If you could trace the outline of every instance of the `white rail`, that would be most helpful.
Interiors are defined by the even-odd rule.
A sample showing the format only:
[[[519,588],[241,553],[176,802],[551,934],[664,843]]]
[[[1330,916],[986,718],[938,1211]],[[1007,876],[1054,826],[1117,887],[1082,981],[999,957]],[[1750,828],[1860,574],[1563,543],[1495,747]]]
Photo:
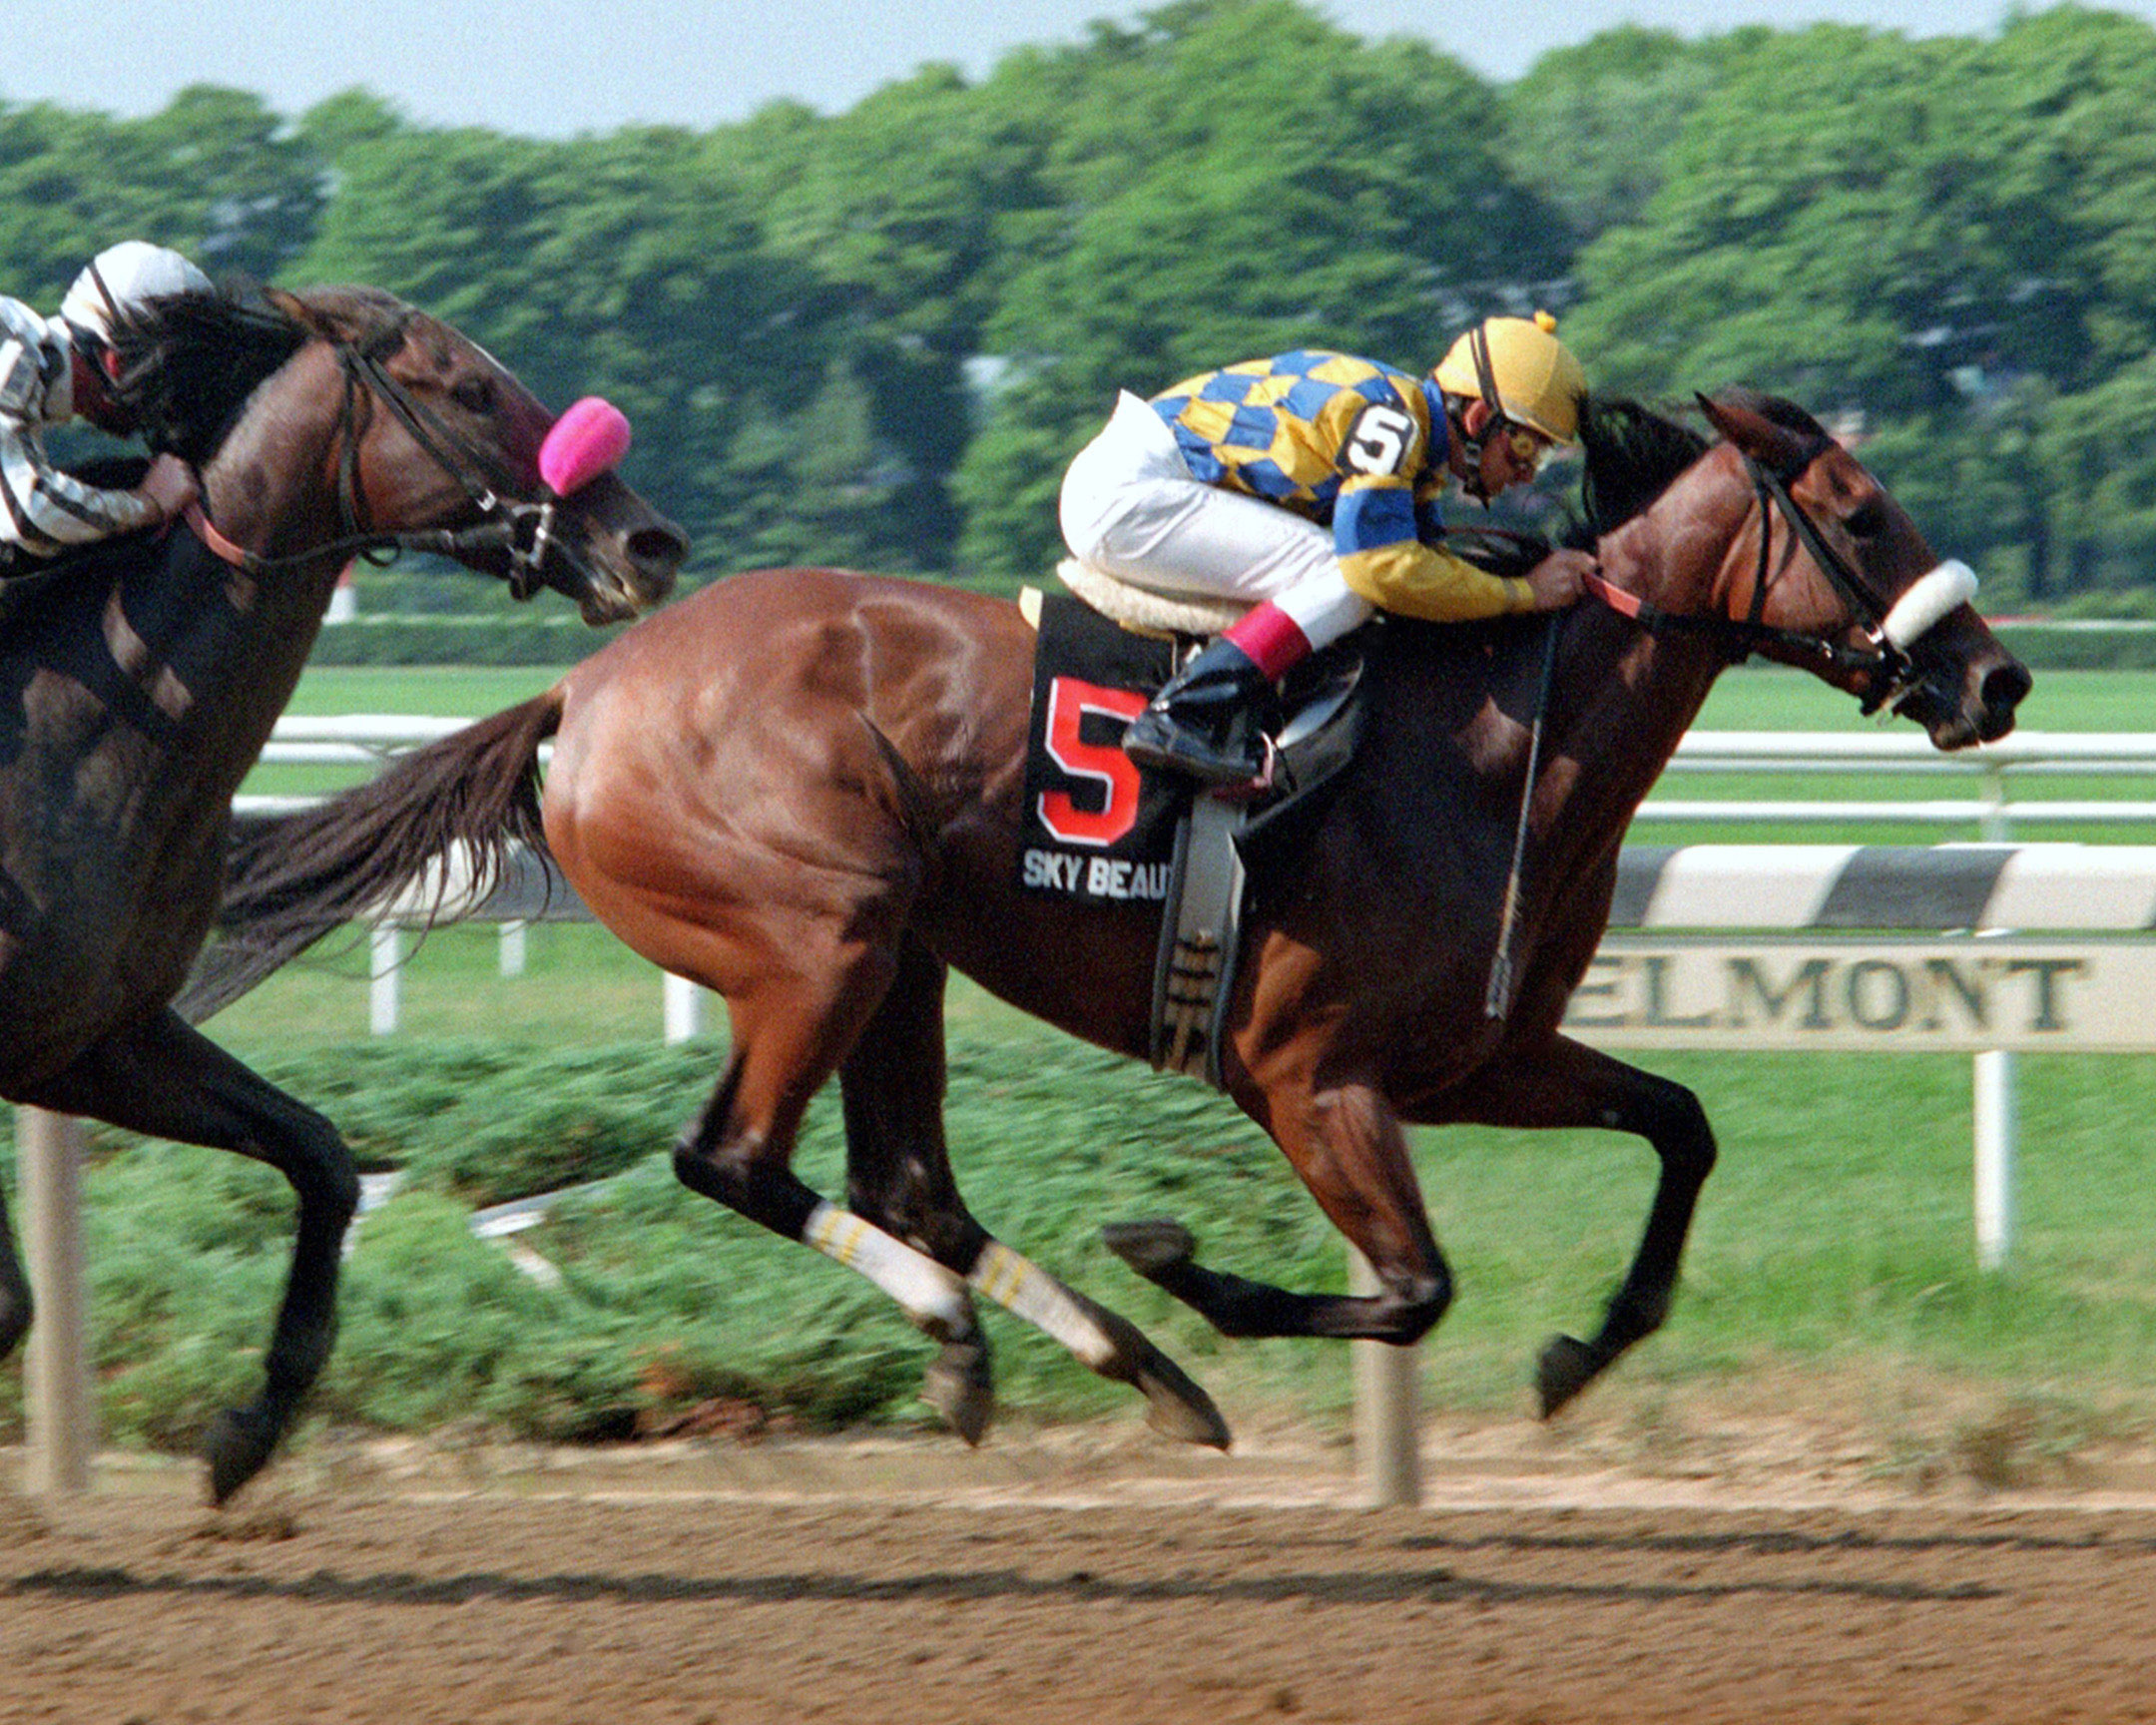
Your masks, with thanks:
[[[1665,790],[1647,799],[1634,820],[1643,825],[1732,823],[1741,826],[1877,822],[1982,827],[1988,837],[2004,837],[2001,821],[2014,829],[2097,823],[2156,824],[2156,799],[2019,799],[2013,782],[2060,777],[2115,779],[2146,776],[2156,788],[2156,733],[2017,733],[1995,744],[1949,755],[1938,753],[1921,734],[1902,732],[1756,733],[1698,731],[1685,737],[1670,765],[1670,775],[1850,775],[1921,779],[1965,789],[1953,793],[1875,800],[1847,798],[1780,800],[1678,797]],[[379,766],[386,758],[450,734],[469,721],[392,715],[279,719],[262,759],[267,766]],[[243,809],[264,810],[293,806],[295,799],[250,796],[239,800]]]

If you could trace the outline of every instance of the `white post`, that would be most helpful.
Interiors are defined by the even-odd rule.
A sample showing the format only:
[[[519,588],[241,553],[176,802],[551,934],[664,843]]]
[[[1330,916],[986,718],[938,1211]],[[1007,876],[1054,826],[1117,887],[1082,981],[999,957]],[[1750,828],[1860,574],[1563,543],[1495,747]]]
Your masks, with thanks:
[[[2002,1268],[2011,1248],[2013,1233],[2013,1167],[2015,1147],[2014,1057],[2012,1051],[1988,1050],[1973,1055],[1974,1229],[1978,1266],[1987,1272]]]
[[[504,920],[500,927],[499,938],[499,974],[505,978],[521,977],[525,972],[527,957],[527,920],[519,918]]]
[[[664,1042],[670,1045],[694,1039],[701,1031],[701,991],[698,984],[669,972],[664,975]]]
[[[36,1493],[73,1493],[88,1490],[98,1438],[95,1390],[88,1350],[84,1252],[80,1210],[80,1167],[86,1134],[80,1120],[22,1106],[15,1113],[27,1267],[35,1309],[27,1347],[26,1370],[28,1455],[27,1486]]]
[[[402,931],[395,923],[381,922],[372,927],[370,938],[369,1028],[373,1035],[389,1035],[399,1027],[400,980],[403,949]]]
[[[1972,1072],[1973,1218],[1978,1268],[1988,1273],[2002,1269],[2010,1250],[2013,1231],[2012,1192],[2015,1127],[2014,1054],[2007,1050],[1986,1050],[1974,1055]],[[1979,829],[1985,842],[2004,843],[2009,837],[2004,768],[1993,763],[1986,771],[1986,810]]]
[[[1354,1440],[1357,1474],[1366,1501],[1370,1507],[1412,1506],[1420,1502],[1416,1378],[1421,1350],[1369,1341],[1351,1343],[1355,1388]],[[1359,1250],[1348,1246],[1349,1290],[1358,1297],[1380,1293],[1380,1283]]]

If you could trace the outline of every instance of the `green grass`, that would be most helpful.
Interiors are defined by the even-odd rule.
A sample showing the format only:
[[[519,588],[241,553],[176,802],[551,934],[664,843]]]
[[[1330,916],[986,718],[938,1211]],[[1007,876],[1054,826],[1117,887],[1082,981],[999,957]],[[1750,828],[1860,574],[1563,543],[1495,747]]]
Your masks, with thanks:
[[[309,666],[286,711],[299,716],[327,716],[358,713],[422,715],[479,718],[529,698],[552,686],[563,673],[556,667],[441,667],[385,668]]]
[[[406,978],[410,1030],[387,1040],[360,1036],[363,983],[280,976],[213,1031],[339,1122],[369,1166],[405,1167],[409,1190],[359,1232],[340,1343],[317,1412],[359,1425],[422,1430],[477,1414],[504,1431],[545,1438],[616,1433],[709,1396],[749,1400],[812,1426],[922,1420],[912,1397],[929,1350],[879,1295],[845,1272],[694,1196],[673,1179],[666,1150],[720,1071],[724,1036],[660,1050],[656,978],[598,947],[594,929],[545,929],[524,982],[500,984],[483,939],[430,941]],[[1980,1274],[1970,1245],[1969,1063],[1951,1056],[1670,1055],[1645,1061],[1698,1091],[1721,1140],[1672,1323],[1598,1386],[1573,1429],[1607,1439],[1756,1417],[1811,1416],[1928,1469],[1993,1428],[2041,1416],[2047,1444],[2156,1433],[2156,1195],[2139,1127],[2156,1109],[2156,1065],[2122,1057],[2049,1056],[2021,1062],[2020,1239],[2003,1275]],[[1350,1385],[1343,1351],[1319,1342],[1229,1343],[1111,1259],[1097,1239],[1106,1220],[1174,1214],[1195,1227],[1209,1263],[1300,1288],[1344,1286],[1343,1245],[1275,1149],[1221,1097],[1078,1044],[958,984],[953,995],[949,1128],[957,1174],[976,1213],[1010,1243],[1140,1324],[1220,1397],[1233,1422],[1344,1418]],[[1634,1247],[1653,1185],[1652,1154],[1623,1135],[1449,1129],[1411,1135],[1422,1190],[1458,1280],[1458,1302],[1422,1354],[1423,1403],[1433,1414],[1492,1417],[1524,1412],[1528,1365],[1547,1335],[1590,1327]],[[275,1177],[228,1155],[113,1142],[90,1174],[100,1363],[110,1430],[136,1441],[181,1442],[215,1404],[247,1390],[289,1244],[286,1197]],[[1004,1407],[1018,1419],[1138,1418],[1134,1400],[991,1310]],[[537,1288],[462,1229],[466,1208],[605,1175],[524,1240],[567,1272],[564,1289]],[[835,1095],[814,1102],[796,1165],[816,1189],[836,1195],[845,1179]]]

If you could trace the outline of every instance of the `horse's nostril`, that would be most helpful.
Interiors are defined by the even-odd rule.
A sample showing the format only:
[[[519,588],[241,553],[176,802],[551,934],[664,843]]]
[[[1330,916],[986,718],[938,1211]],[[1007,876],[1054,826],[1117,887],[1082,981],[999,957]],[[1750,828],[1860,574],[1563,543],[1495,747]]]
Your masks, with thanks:
[[[678,532],[665,527],[654,526],[639,529],[628,536],[626,550],[637,567],[671,572],[679,567],[687,552],[686,539]]]
[[[1982,679],[1981,696],[1985,709],[1997,713],[2010,713],[2028,694],[2032,686],[2032,676],[2025,667],[2017,662],[1993,669]]]

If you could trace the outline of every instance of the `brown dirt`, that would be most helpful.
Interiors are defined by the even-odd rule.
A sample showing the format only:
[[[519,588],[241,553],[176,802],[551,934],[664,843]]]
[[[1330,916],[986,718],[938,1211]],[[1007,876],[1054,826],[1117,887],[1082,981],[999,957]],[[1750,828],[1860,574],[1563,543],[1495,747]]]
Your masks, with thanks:
[[[973,1455],[940,1438],[676,1444],[612,1454],[312,1441],[227,1513],[202,1509],[192,1468],[108,1457],[96,1496],[36,1504],[8,1489],[17,1458],[0,1452],[0,1722],[387,1725],[743,1725],[802,1720],[949,1725],[1157,1725],[1243,1721],[1798,1721],[2156,1720],[2156,1499],[2138,1473],[2087,1471],[2076,1487],[1982,1491],[1970,1473],[1923,1490],[1765,1429],[1696,1463],[1658,1471],[1503,1425],[1430,1431],[1425,1508],[1362,1510],[1342,1448],[1288,1436],[1248,1439],[1231,1458],[1186,1455],[1128,1434],[1004,1436]]]

